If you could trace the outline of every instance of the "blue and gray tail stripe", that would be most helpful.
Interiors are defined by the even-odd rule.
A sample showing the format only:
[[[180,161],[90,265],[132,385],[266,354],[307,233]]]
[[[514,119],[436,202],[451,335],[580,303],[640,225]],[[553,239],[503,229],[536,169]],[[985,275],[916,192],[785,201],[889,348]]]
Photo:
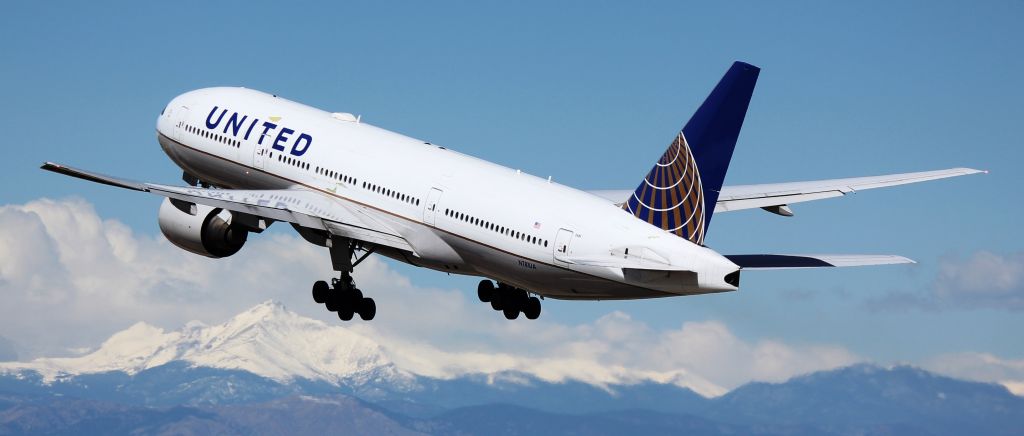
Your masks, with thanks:
[[[742,62],[735,62],[685,126],[623,207],[638,218],[695,243],[702,244],[711,219],[760,70],[756,67]]]

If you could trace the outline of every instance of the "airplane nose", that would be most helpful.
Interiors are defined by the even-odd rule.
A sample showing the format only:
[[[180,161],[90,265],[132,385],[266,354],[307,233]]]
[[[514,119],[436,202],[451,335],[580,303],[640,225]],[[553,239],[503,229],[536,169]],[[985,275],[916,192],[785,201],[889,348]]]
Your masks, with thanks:
[[[182,120],[182,113],[178,113],[184,110],[183,106],[179,102],[181,96],[177,96],[166,104],[158,116],[156,124],[156,129],[158,134],[165,136],[169,138],[174,138],[176,123]]]
[[[157,118],[156,126],[159,133],[165,133],[165,122],[169,119],[171,112],[171,104],[169,101],[161,110]]]

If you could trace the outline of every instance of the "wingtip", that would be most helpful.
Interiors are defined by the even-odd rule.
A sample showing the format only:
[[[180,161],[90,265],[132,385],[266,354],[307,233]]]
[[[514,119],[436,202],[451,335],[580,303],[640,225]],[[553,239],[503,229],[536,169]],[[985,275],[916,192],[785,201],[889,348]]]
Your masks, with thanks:
[[[961,167],[962,168],[957,168],[957,170],[961,171],[965,174],[987,174],[990,172],[987,170],[981,170],[973,168]]]
[[[47,161],[40,166],[41,169],[64,175],[98,183],[139,191],[147,191],[147,187],[142,183],[124,179],[120,179],[67,166]]]

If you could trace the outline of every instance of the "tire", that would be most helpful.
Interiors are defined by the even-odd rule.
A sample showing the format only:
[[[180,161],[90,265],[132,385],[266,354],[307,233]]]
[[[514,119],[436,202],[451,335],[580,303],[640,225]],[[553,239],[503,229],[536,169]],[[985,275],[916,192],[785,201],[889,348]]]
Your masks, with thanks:
[[[495,292],[495,288],[493,283],[489,280],[481,280],[478,286],[478,298],[481,302],[485,303],[490,302]]]
[[[313,300],[318,304],[322,304],[326,301],[330,291],[330,288],[326,281],[316,281],[313,286],[312,291]]]
[[[498,311],[503,310],[503,300],[507,300],[507,293],[500,290],[497,290],[491,294],[490,303],[492,309]]]
[[[513,320],[518,318],[520,311],[516,308],[508,307],[510,308],[507,308],[503,309],[504,316],[509,320]]]
[[[351,306],[340,308],[337,312],[339,319],[343,321],[348,321],[352,320],[354,315],[354,311],[352,310]]]
[[[376,309],[375,301],[371,298],[363,298],[360,304],[360,308],[358,312],[361,319],[365,321],[370,321],[375,317]]]
[[[515,307],[521,311],[524,311],[530,298],[528,293],[524,290],[518,289],[514,291],[513,298],[515,302]]]
[[[524,314],[527,318],[527,319],[534,320],[538,318],[541,312],[541,304],[540,300],[536,297],[530,297],[525,305]]]
[[[325,305],[328,311],[333,312],[338,311],[341,305],[340,297],[336,291],[328,294],[325,300]]]
[[[363,294],[358,288],[353,288],[351,291],[346,293],[346,297],[348,304],[354,307],[358,307],[361,303],[363,299]]]

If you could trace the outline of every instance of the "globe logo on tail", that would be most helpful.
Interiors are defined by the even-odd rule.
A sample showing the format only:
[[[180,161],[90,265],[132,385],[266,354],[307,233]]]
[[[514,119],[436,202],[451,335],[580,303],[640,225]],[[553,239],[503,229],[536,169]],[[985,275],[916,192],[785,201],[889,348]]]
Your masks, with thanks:
[[[697,164],[684,135],[681,131],[672,144],[648,174],[629,200],[622,207],[638,218],[697,244],[703,244],[705,229],[705,201]]]

